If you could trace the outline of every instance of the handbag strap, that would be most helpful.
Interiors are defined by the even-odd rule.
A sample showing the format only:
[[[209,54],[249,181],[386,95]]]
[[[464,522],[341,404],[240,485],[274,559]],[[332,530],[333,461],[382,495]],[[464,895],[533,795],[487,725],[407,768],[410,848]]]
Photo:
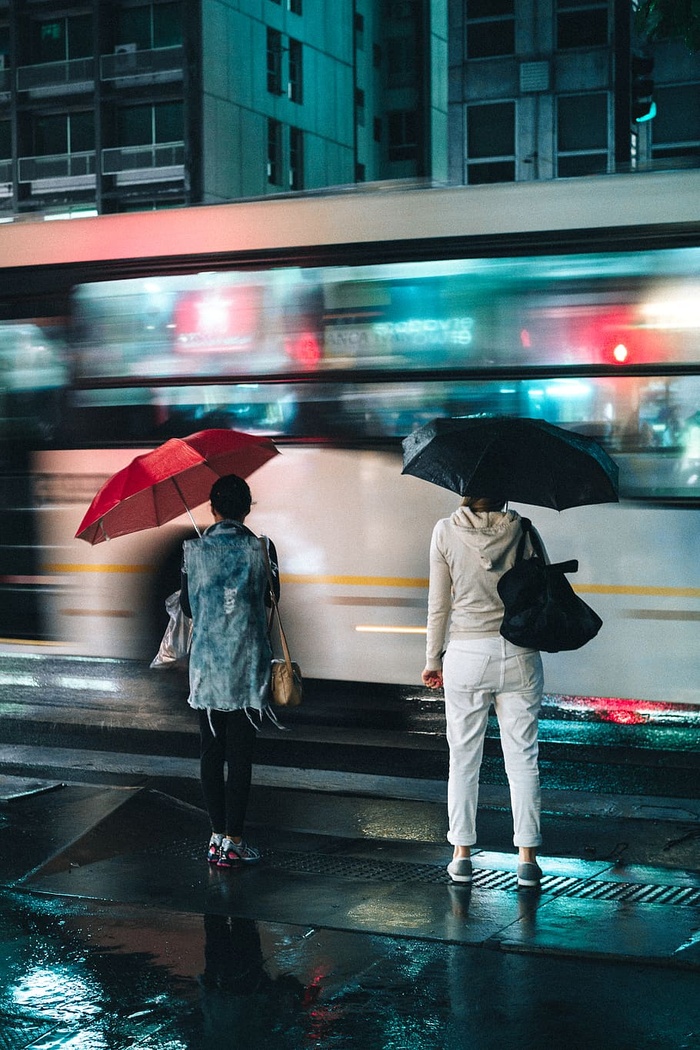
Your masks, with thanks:
[[[546,563],[546,559],[542,545],[538,535],[532,526],[532,521],[528,518],[522,516],[521,523],[522,534],[516,552],[516,564],[523,559],[526,538],[529,534],[535,557],[539,558],[542,562]]]
[[[291,674],[292,666],[291,657],[281,619],[279,608],[275,594],[274,584],[267,545],[266,537],[259,537],[259,541],[262,549],[268,580],[270,596],[272,604],[272,610],[268,624],[268,634],[271,633],[275,612],[277,615],[277,620],[279,633],[285,662]]]
[[[522,560],[526,536],[529,534],[533,548],[535,557],[541,560],[543,564],[547,565],[547,561],[541,541],[537,533],[532,527],[532,522],[527,518],[522,517],[521,521],[522,533],[516,552],[516,564]],[[567,561],[548,566],[552,569],[555,569],[562,573],[570,573],[577,572],[579,564],[577,559],[571,559]]]
[[[515,563],[519,563],[523,558],[525,544],[528,533],[530,533],[532,523],[529,518],[521,517],[521,536],[516,550]]]

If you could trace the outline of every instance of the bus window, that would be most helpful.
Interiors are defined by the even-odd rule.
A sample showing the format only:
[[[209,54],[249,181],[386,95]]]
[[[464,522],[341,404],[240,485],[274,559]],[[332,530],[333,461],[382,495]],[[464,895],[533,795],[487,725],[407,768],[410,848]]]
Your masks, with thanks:
[[[318,293],[295,269],[252,273],[199,274],[143,280],[99,282],[77,288],[74,301],[77,337],[77,374],[81,380],[98,377],[149,377],[153,379],[197,375],[268,374],[317,366],[322,341],[318,327]]]
[[[61,424],[61,404],[67,377],[63,347],[52,334],[34,324],[0,325],[0,434],[4,441],[26,441],[43,443],[52,439]]]

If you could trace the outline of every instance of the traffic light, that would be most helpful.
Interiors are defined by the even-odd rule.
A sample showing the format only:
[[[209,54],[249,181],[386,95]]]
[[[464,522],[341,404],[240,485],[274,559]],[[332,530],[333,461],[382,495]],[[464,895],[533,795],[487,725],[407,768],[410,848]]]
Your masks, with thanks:
[[[656,104],[653,98],[654,82],[651,76],[654,65],[653,57],[637,53],[632,53],[630,70],[631,76],[631,107],[630,114],[632,123],[641,123],[651,120],[656,114]]]

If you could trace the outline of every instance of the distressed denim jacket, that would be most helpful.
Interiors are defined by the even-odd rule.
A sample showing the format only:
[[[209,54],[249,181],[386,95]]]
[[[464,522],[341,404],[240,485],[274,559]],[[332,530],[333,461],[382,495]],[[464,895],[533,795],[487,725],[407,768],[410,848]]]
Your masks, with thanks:
[[[183,545],[183,571],[187,577],[187,587],[193,622],[193,631],[189,665],[190,683],[189,703],[193,708],[226,711],[245,709],[261,712],[269,705],[270,668],[272,655],[268,634],[265,598],[269,589],[267,573],[260,541],[244,524],[225,519],[209,527],[200,538],[185,541]]]

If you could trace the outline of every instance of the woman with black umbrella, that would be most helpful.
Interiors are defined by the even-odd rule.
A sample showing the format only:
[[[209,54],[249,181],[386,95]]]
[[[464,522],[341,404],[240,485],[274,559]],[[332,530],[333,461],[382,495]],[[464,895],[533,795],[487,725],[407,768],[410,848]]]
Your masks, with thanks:
[[[472,878],[471,847],[476,843],[476,817],[480,769],[490,705],[495,707],[510,790],[514,830],[514,844],[518,849],[517,885],[537,887],[542,874],[535,857],[541,842],[538,755],[538,719],[543,689],[542,663],[539,651],[514,645],[500,635],[504,608],[496,587],[502,575],[515,564],[517,546],[522,536],[521,519],[515,511],[504,509],[504,499],[466,496],[455,513],[435,525],[431,542],[426,661],[421,680],[432,689],[444,686],[447,733],[450,757],[448,785],[448,838],[455,851],[447,870],[453,882],[468,883]],[[528,535],[525,541],[524,558],[531,557],[534,551]],[[449,626],[449,641],[443,656]]]

